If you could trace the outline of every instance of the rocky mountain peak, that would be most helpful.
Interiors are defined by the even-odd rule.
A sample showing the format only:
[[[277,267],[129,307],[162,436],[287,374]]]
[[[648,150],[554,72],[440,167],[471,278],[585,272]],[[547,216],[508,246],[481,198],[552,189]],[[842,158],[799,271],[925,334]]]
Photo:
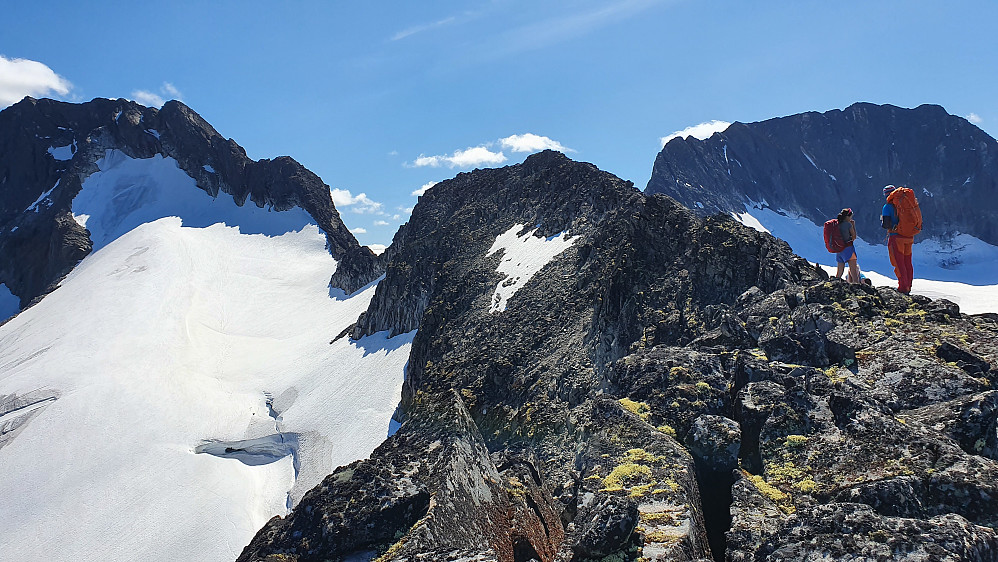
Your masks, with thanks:
[[[361,247],[342,223],[326,186],[320,178],[290,157],[252,161],[235,141],[224,138],[196,112],[179,101],[169,101],[160,111],[125,100],[96,99],[80,105],[45,99],[27,98],[0,112],[0,255],[5,256],[0,266],[0,279],[25,305],[48,290],[92,249],[89,231],[72,217],[72,204],[87,177],[98,171],[97,162],[113,149],[132,159],[172,158],[186,175],[194,179],[197,187],[213,198],[225,193],[241,206],[249,203],[281,212],[298,206],[309,214],[325,233],[329,250],[335,257],[350,264],[338,269],[336,281],[344,290],[353,291],[381,275],[380,261],[369,249]]]
[[[884,201],[881,188],[889,183],[914,188],[925,220],[924,237],[947,237],[957,233],[969,234],[991,244],[998,244],[998,158],[998,142],[962,117],[951,115],[938,105],[924,105],[912,109],[858,102],[842,110],[810,112],[753,123],[737,123],[703,141],[692,137],[672,139],[658,154],[646,192],[667,194],[700,213],[743,212],[746,206],[761,206],[804,217],[819,225],[845,207],[854,208],[859,234],[872,243],[880,238],[879,214]]]
[[[372,549],[391,561],[426,556],[442,559],[519,560],[580,560],[658,552],[697,559],[710,551],[694,461],[670,435],[685,436],[690,425],[676,422],[674,432],[648,424],[648,402],[669,384],[620,373],[623,365],[641,366],[652,373],[693,372],[682,384],[703,393],[703,399],[683,394],[684,409],[669,406],[676,393],[654,411],[725,416],[727,349],[756,348],[758,336],[738,312],[758,295],[779,294],[769,303],[788,311],[804,302],[803,288],[823,276],[791,253],[785,243],[724,218],[700,219],[669,197],[643,195],[625,180],[549,151],[515,166],[461,174],[428,190],[389,248],[386,276],[352,334],[356,337],[382,330],[398,333],[416,330],[399,415],[403,427],[368,459],[340,469],[310,493],[289,517],[271,521],[244,552],[241,560],[263,560],[276,553],[302,560],[345,557]],[[706,371],[718,373],[709,383],[696,378]],[[535,270],[527,266],[537,256],[546,256]]]

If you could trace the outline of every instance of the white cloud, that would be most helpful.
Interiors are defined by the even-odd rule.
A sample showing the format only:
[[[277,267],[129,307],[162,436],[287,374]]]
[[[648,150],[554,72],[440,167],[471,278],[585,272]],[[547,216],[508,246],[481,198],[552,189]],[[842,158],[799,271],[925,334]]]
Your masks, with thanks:
[[[574,150],[567,148],[560,143],[548,137],[529,133],[518,135],[513,135],[500,139],[501,146],[514,152],[536,152],[548,149],[556,150],[562,152],[574,152]]]
[[[417,197],[422,195],[430,188],[437,184],[438,182],[432,181],[423,185],[419,188],[414,191],[410,194]]]
[[[383,244],[370,244],[366,246],[373,251],[377,255],[381,255],[388,247]]]
[[[451,168],[469,168],[484,164],[496,164],[504,162],[507,158],[502,152],[494,152],[490,150],[485,146],[479,146],[456,151],[450,156],[443,155],[433,156],[427,156],[421,155],[414,161],[413,165],[417,167],[426,167],[424,166],[437,167],[445,165]]]
[[[354,213],[365,214],[372,214],[376,213],[381,214],[382,203],[371,200],[365,193],[361,193],[355,196],[348,190],[342,189],[331,189],[331,197],[336,207],[344,207],[351,206]]]
[[[181,100],[183,96],[179,90],[171,83],[165,81],[161,90],[166,94],[168,94],[173,99]]]
[[[980,116],[975,113],[971,113],[965,117],[968,121],[976,125],[982,124],[983,120]]]
[[[146,90],[136,90],[132,92],[131,96],[134,101],[146,106],[159,108],[169,99],[182,100],[182,94],[172,83],[164,82],[157,93]]]
[[[26,96],[39,97],[50,95],[54,93],[61,96],[66,96],[73,87],[69,81],[57,74],[44,64],[40,62],[24,59],[9,59],[0,54],[0,108],[4,108],[21,100]]]
[[[414,208],[415,207],[407,207],[400,209],[406,214],[410,214],[413,212]]]
[[[723,131],[731,124],[728,122],[715,120],[707,122],[701,123],[673,133],[660,139],[663,147],[671,140],[678,137],[685,138],[692,136],[700,140],[704,140],[710,137],[714,133]]]
[[[166,101],[160,96],[151,92],[143,90],[135,90],[131,95],[134,101],[146,106],[160,108]]]
[[[397,41],[410,36],[426,31],[437,28],[442,27],[454,22],[458,19],[452,16],[430,23],[418,25],[408,28],[393,35],[391,39],[393,41]]]
[[[361,227],[357,227],[349,230],[352,234],[366,234],[367,232],[366,228]]]
[[[377,220],[373,222],[374,226],[388,226],[390,223],[386,221],[382,220]]]

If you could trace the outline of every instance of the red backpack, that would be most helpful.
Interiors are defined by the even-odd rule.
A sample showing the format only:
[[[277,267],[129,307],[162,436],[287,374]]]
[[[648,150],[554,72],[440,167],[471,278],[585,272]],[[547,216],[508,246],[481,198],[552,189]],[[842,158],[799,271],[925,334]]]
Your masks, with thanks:
[[[894,205],[898,218],[898,223],[894,231],[901,236],[912,238],[922,230],[922,218],[919,206],[913,191],[910,188],[898,187],[887,198],[887,202]]]
[[[846,246],[840,231],[838,219],[832,219],[825,222],[824,227],[824,237],[826,248],[830,253],[836,254],[844,250]]]

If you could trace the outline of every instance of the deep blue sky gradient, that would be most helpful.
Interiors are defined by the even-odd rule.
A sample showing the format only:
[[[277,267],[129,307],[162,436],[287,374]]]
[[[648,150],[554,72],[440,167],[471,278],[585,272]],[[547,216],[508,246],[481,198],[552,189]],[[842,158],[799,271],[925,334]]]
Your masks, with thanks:
[[[387,244],[417,198],[410,193],[425,183],[453,177],[461,168],[412,166],[418,155],[443,155],[524,132],[547,136],[576,151],[569,154],[645,187],[662,136],[708,120],[755,121],[806,111],[827,111],[863,101],[910,107],[932,102],[959,116],[977,115],[980,127],[994,136],[998,131],[998,1],[773,1],[632,0],[619,2],[498,0],[419,2],[250,2],[12,2],[0,8],[0,56],[41,61],[74,85],[66,100],[84,101],[97,97],[132,97],[136,90],[159,92],[166,81],[223,135],[237,140],[253,159],[292,155],[333,187],[382,203],[381,214],[351,212],[359,206],[340,206],[346,225],[368,231],[357,235],[360,242]],[[509,164],[521,161],[526,154],[505,151]]]

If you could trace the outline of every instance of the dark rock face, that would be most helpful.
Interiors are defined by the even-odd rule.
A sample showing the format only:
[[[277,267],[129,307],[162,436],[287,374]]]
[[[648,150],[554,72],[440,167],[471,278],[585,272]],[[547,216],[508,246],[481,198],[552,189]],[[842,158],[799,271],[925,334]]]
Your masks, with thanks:
[[[244,561],[279,555],[304,560],[341,557],[357,551],[374,551],[388,559],[467,559],[517,561],[652,557],[697,560],[710,555],[694,460],[666,429],[649,424],[647,396],[638,384],[619,381],[614,364],[633,353],[689,343],[721,323],[725,311],[751,286],[770,292],[818,278],[809,264],[793,257],[785,244],[728,220],[700,220],[667,197],[644,197],[627,182],[554,152],[532,155],[521,165],[464,174],[437,185],[425,195],[387,252],[387,274],[354,332],[355,337],[387,329],[397,335],[417,328],[402,403],[403,428],[360,466],[390,473],[395,481],[409,473],[434,498],[425,517],[390,545],[373,540],[360,544],[338,542],[320,529],[296,527],[307,506],[269,524],[243,554]],[[517,292],[502,312],[489,313],[494,293],[504,277],[495,271],[502,256],[488,253],[497,236],[511,230],[549,238],[565,231],[573,242]],[[355,492],[329,477],[322,494],[331,507],[309,517],[351,518],[390,501],[388,493],[344,508]],[[459,471],[449,468],[456,453],[438,454],[454,438],[482,445],[462,447],[475,460],[461,461]],[[466,411],[464,429],[453,429],[444,411]],[[482,493],[449,493],[472,485]]]
[[[629,185],[591,166],[546,151],[517,166],[462,174],[425,194],[387,252],[387,274],[352,335],[416,330],[399,416],[404,424],[369,458],[341,468],[305,497],[290,515],[267,523],[239,560],[343,560],[363,553],[365,560],[593,561],[598,560],[803,560],[817,552],[831,560],[998,560],[998,462],[994,461],[995,363],[998,358],[998,326],[992,318],[962,316],[953,304],[832,280],[791,254],[784,243],[723,218],[700,219],[666,196],[643,196]],[[511,297],[504,311],[490,312],[496,289],[508,282],[496,270],[502,256],[488,253],[497,237],[511,231],[549,238],[566,231],[573,241]]]
[[[80,192],[82,181],[97,169],[95,163],[111,147],[133,158],[149,158],[158,153],[175,159],[183,171],[196,180],[197,186],[211,196],[226,192],[240,205],[250,203],[283,211],[296,206],[308,212],[325,232],[330,252],[342,261],[342,256],[351,256],[339,274],[345,291],[352,292],[380,275],[380,261],[369,250],[360,246],[342,223],[322,180],[289,157],[252,161],[235,141],[223,138],[195,112],[176,100],[166,103],[160,111],[123,100],[96,99],[83,105],[28,98],[0,112],[0,280],[20,299],[23,307],[49,289],[93,249],[88,231],[72,218],[72,200]]]
[[[925,105],[910,110],[887,105],[857,103],[841,111],[811,112],[754,123],[737,123],[701,142],[693,137],[672,139],[657,156],[646,192],[667,194],[692,209],[707,214],[742,210],[748,200],[801,215],[820,225],[844,207],[854,208],[859,236],[874,244],[881,238],[879,214],[884,202],[881,188],[889,183],[914,188],[924,217],[923,236],[944,236],[959,232],[970,234],[993,245],[998,242],[998,142],[961,117],[949,115],[939,106]]]

